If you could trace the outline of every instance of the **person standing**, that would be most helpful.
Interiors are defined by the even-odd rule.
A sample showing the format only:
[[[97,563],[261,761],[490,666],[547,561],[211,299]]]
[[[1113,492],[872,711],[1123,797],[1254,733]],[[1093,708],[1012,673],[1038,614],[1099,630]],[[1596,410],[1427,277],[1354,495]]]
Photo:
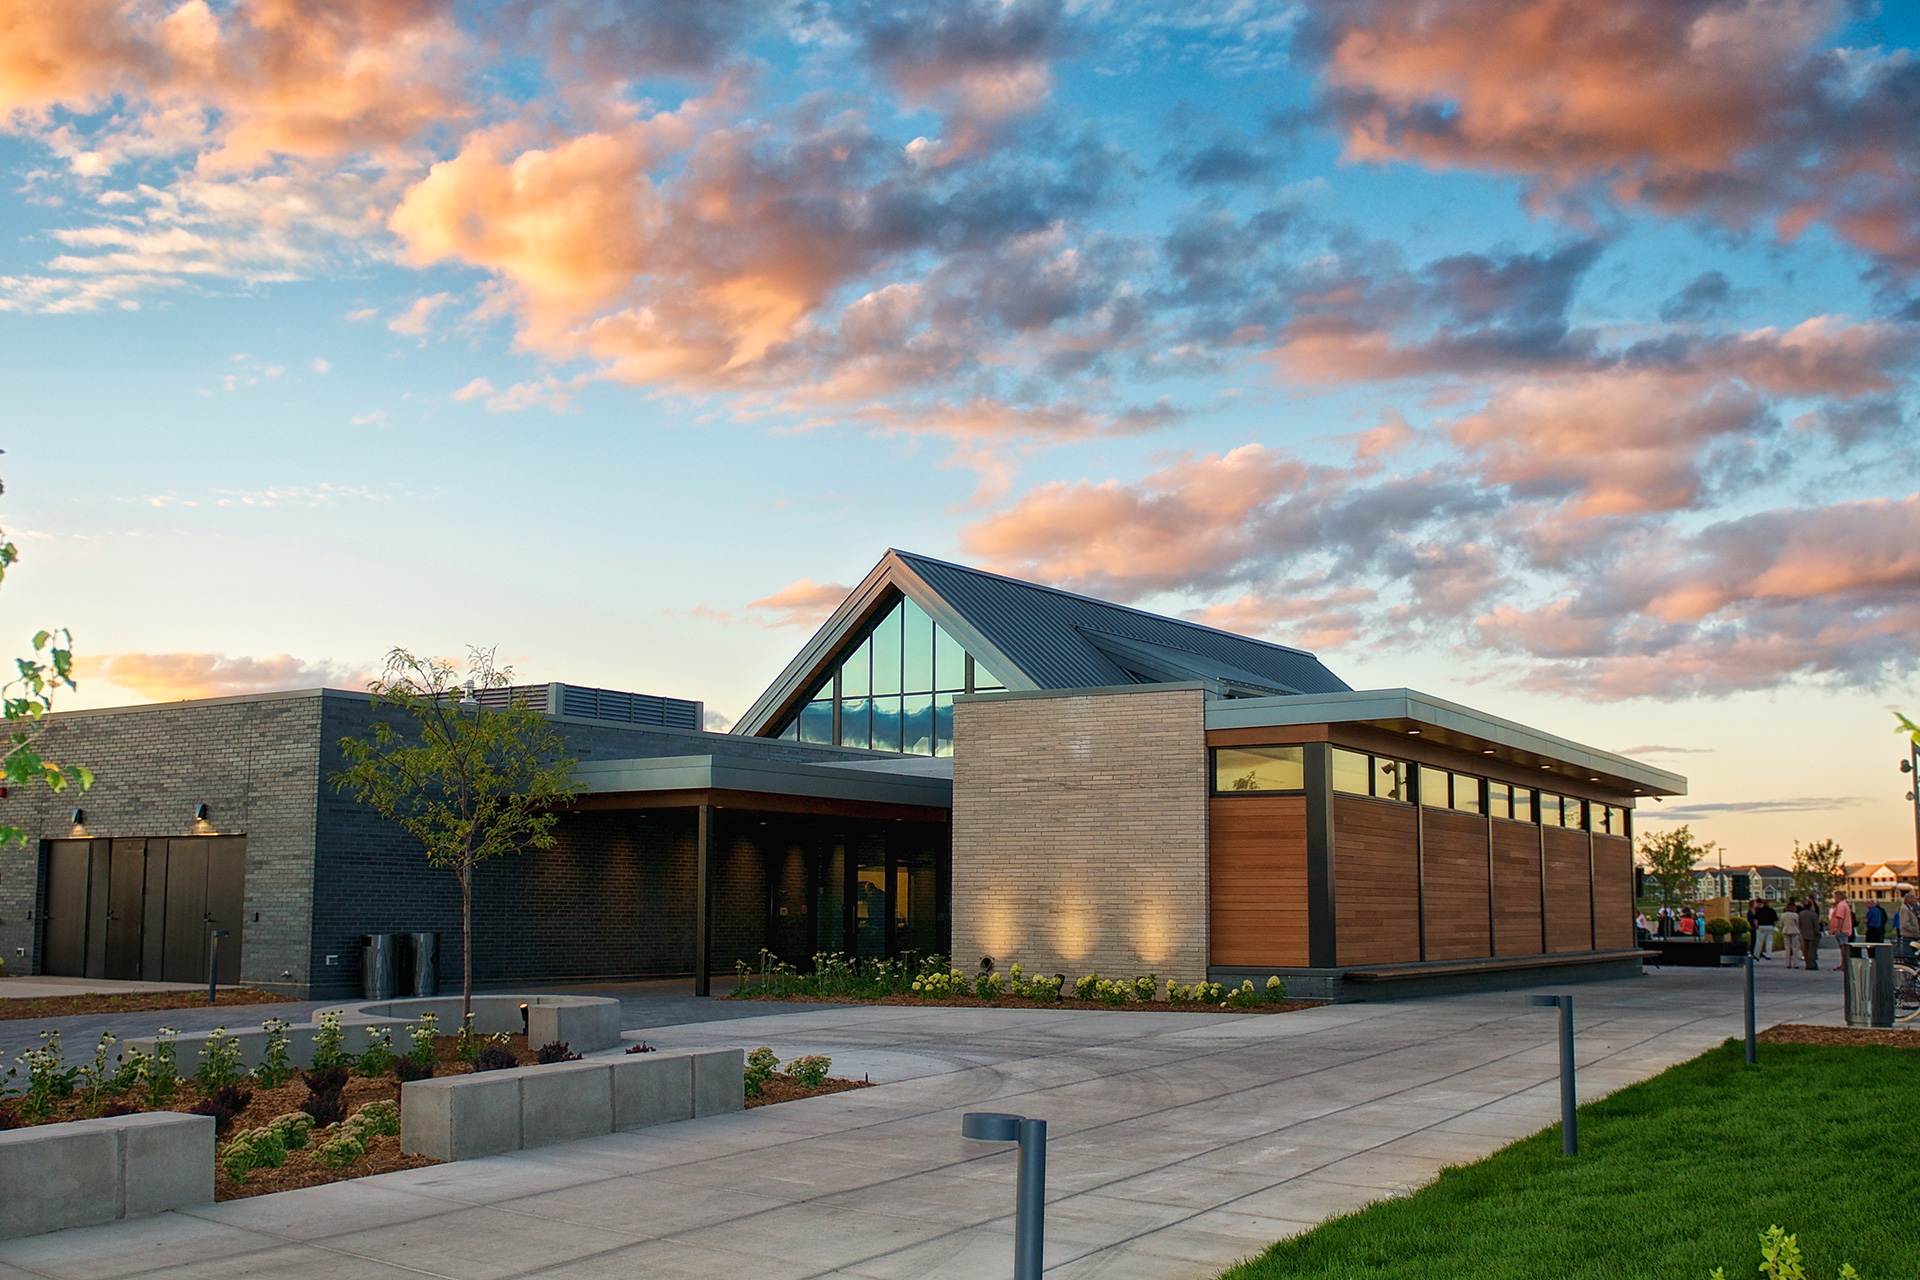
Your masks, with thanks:
[[[1869,943],[1885,942],[1886,911],[1877,900],[1870,902],[1864,915],[1865,941]]]
[[[1783,940],[1787,961],[1786,968],[1791,969],[1801,967],[1802,959],[1800,940],[1800,926],[1799,901],[1790,899],[1781,920]]]
[[[1818,970],[1817,954],[1821,929],[1821,920],[1814,899],[1809,898],[1803,904],[1797,915],[1805,969]]]
[[[1907,892],[1897,913],[1895,923],[1896,938],[1899,946],[1899,954],[1910,957],[1916,954],[1916,947],[1920,947],[1920,901],[1913,892]]]
[[[1778,915],[1771,903],[1763,899],[1750,909],[1753,927],[1753,954],[1762,959],[1769,959]]]
[[[1837,896],[1834,904],[1829,913],[1827,924],[1828,932],[1834,935],[1842,946],[1852,941],[1854,925],[1854,914],[1852,905],[1843,893]]]

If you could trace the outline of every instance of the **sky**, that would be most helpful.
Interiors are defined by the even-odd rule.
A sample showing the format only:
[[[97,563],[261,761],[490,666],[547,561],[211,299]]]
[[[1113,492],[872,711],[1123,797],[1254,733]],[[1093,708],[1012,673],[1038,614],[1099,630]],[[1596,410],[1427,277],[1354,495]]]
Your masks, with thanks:
[[[1920,11],[1827,0],[1364,0],[1346,3],[1089,0],[505,0],[0,0],[0,522],[22,553],[4,584],[8,626],[69,628],[81,666],[70,708],[365,682],[393,646],[451,656],[493,645],[519,676],[704,699],[716,728],[737,716],[890,545],[1310,648],[1354,687],[1414,687],[1688,775],[1690,795],[1641,809],[1642,831],[1688,822],[1732,861],[1787,861],[1794,841],[1833,838],[1861,861],[1915,856],[1891,708],[1920,709],[1920,451],[1914,447],[1920,289]]]

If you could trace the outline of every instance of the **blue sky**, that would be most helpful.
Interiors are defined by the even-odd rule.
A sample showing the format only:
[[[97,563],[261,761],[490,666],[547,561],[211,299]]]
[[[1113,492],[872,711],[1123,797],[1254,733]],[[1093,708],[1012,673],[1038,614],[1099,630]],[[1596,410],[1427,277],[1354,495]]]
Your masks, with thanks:
[[[1166,6],[1040,2],[444,5],[433,3],[1,4],[0,350],[6,526],[24,551],[6,594],[18,630],[65,624],[87,662],[76,706],[360,680],[394,644],[445,654],[494,643],[523,675],[695,697],[736,716],[887,545],[948,557],[1311,647],[1355,686],[1414,685],[1691,775],[1685,816],[1743,860],[1785,860],[1793,840],[1835,836],[1860,859],[1913,856],[1888,707],[1914,708],[1920,557],[1913,426],[1920,232],[1914,15],[1805,0]]]

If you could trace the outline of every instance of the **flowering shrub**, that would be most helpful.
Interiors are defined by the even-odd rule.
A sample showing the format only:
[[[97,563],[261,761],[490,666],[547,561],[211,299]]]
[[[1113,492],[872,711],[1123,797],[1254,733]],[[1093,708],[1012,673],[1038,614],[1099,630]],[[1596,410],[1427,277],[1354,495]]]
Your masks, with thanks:
[[[346,1120],[340,1123],[329,1139],[315,1148],[315,1158],[328,1167],[339,1168],[349,1165],[366,1154],[372,1140],[377,1137],[397,1134],[399,1130],[399,1110],[397,1104],[389,1100],[368,1102]]]
[[[1063,975],[1040,975],[1030,978],[1024,976],[1021,964],[1016,962],[1010,967],[1009,980],[1009,990],[1012,995],[1045,1003],[1057,1002],[1064,979]]]
[[[806,1055],[797,1058],[786,1064],[781,1070],[806,1088],[818,1088],[823,1082],[831,1066],[831,1059],[824,1055]]]
[[[420,1022],[409,1027],[410,1047],[407,1056],[415,1065],[426,1069],[425,1075],[430,1076],[435,1063],[434,1050],[434,1041],[437,1034],[437,1014],[430,1011],[422,1014]]]
[[[778,1065],[778,1058],[768,1046],[761,1046],[748,1053],[745,1063],[744,1090],[747,1097],[756,1097],[760,1095],[764,1086],[771,1078]]]
[[[1006,976],[996,971],[991,970],[978,975],[974,983],[974,992],[981,999],[991,1001],[1003,994],[1006,986]]]
[[[363,1076],[374,1077],[386,1075],[391,1071],[394,1060],[391,1041],[391,1031],[385,1027],[369,1027],[368,1032],[368,1046],[354,1062],[354,1070]]]
[[[864,957],[851,959],[836,953],[817,953],[811,958],[812,971],[804,974],[763,948],[754,964],[735,962],[736,984],[729,993],[730,998],[776,997],[781,998],[877,998],[911,993],[914,982],[929,975],[950,973],[946,957],[934,955],[891,959]]]
[[[344,1033],[341,1027],[341,1013],[338,1009],[322,1011],[316,1017],[316,1028],[312,1060],[312,1070],[321,1071],[346,1063],[347,1059],[344,1050]]]
[[[204,1092],[211,1094],[225,1087],[236,1084],[245,1074],[241,1066],[241,1046],[238,1038],[221,1026],[209,1034],[200,1051],[199,1064],[193,1077]]]
[[[289,1058],[287,1031],[290,1025],[284,1020],[276,1017],[265,1020],[262,1025],[265,1036],[262,1063],[252,1074],[260,1085],[269,1089],[277,1088],[292,1078],[293,1070]]]
[[[966,993],[969,983],[967,975],[956,969],[944,969],[939,971],[924,972],[914,977],[911,987],[912,993],[932,998],[939,998]]]

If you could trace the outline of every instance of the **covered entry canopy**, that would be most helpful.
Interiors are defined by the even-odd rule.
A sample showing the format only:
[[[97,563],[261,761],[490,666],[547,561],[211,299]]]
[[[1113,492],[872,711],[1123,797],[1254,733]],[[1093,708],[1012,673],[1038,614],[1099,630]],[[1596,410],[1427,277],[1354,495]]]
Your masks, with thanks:
[[[716,933],[732,917],[765,909],[764,947],[784,961],[802,965],[820,951],[875,957],[947,951],[949,938],[951,774],[948,760],[884,758],[809,762],[710,754],[583,762],[574,775],[585,792],[572,806],[579,812],[689,810],[696,812],[694,953],[696,994],[709,994]],[[729,879],[730,861],[757,858],[767,891],[764,902],[748,902]]]

